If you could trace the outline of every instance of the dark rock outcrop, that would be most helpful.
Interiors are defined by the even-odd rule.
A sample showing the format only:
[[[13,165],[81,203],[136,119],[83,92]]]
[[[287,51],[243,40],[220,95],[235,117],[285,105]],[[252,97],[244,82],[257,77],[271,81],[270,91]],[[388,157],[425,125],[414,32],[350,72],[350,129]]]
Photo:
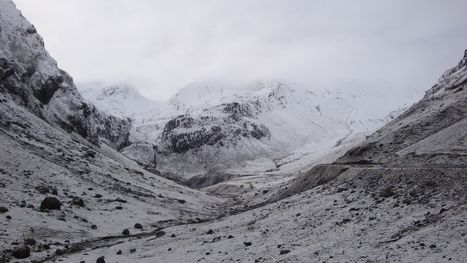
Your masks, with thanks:
[[[162,135],[163,145],[162,151],[164,150],[182,154],[190,150],[196,149],[206,145],[212,146],[218,144],[221,146],[228,143],[237,141],[241,138],[253,138],[258,140],[270,137],[270,131],[265,126],[246,119],[240,119],[241,114],[240,106],[225,106],[228,111],[231,115],[227,118],[216,117],[212,116],[203,116],[196,118],[189,115],[181,115],[169,121],[164,128]]]
[[[19,259],[24,259],[29,257],[31,253],[31,251],[29,247],[25,245],[24,246],[20,246],[13,248],[11,256],[12,255],[14,258]]]
[[[75,132],[94,143],[98,143],[98,137],[104,138],[111,142],[117,149],[128,145],[128,138],[131,121],[108,116],[100,112],[93,106],[86,103],[78,92],[71,77],[64,71],[59,69],[55,61],[45,49],[42,38],[38,35],[33,25],[24,20],[8,20],[2,21],[0,44],[2,51],[0,55],[0,93],[18,104],[27,108],[34,114],[50,123],[54,123],[69,132]],[[18,12],[18,16],[22,15]]]
[[[41,202],[40,209],[43,210],[60,210],[62,204],[57,198],[53,197],[47,197]]]

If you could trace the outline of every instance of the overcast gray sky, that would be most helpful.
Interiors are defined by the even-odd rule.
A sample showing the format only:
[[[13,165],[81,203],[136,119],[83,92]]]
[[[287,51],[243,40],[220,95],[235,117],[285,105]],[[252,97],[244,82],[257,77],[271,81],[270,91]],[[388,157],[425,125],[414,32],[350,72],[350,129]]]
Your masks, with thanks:
[[[388,88],[401,90],[414,89],[428,89],[447,68],[458,62],[467,46],[467,0],[366,0],[344,1],[320,0],[163,0],[14,0],[23,13],[36,27],[45,40],[46,47],[62,68],[69,72],[77,82],[100,81],[125,81],[133,84],[145,95],[155,99],[167,99],[180,88],[192,82],[212,80],[236,83],[275,79],[332,87],[363,85],[377,89]]]

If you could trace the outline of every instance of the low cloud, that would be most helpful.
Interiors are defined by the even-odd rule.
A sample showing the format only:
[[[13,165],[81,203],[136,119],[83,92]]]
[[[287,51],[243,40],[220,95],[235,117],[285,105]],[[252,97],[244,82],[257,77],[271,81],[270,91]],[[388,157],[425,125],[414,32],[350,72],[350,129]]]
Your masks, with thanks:
[[[349,88],[360,85],[376,89],[414,90],[419,91],[427,89],[433,84],[443,71],[458,61],[467,47],[467,17],[465,13],[467,2],[463,0],[442,1],[370,0],[347,1],[271,0],[250,0],[228,1],[206,0],[195,1],[113,0],[15,0],[16,4],[44,37],[47,49],[57,59],[59,66],[71,73],[76,82],[101,81],[124,81],[132,83],[144,94],[154,99],[167,99],[180,88],[192,82],[211,80],[239,83],[273,79],[309,83],[313,85],[344,88],[350,82]]]

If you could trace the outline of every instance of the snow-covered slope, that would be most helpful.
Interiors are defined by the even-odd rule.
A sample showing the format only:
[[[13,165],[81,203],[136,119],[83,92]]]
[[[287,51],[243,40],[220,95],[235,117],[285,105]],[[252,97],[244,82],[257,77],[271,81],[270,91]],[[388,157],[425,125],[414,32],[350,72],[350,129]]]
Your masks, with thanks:
[[[413,165],[465,165],[467,161],[467,92],[466,88],[467,80],[467,50],[464,57],[456,66],[449,70],[442,76],[437,84],[427,91],[423,99],[380,130],[372,135],[363,143],[338,160],[340,162],[360,162],[393,164],[409,163]]]
[[[255,183],[251,180],[237,181],[239,188],[249,188],[246,195],[236,196],[232,202],[181,186],[149,172],[116,150],[118,140],[105,131],[128,135],[128,130],[118,128],[115,123],[126,124],[125,120],[108,117],[83,101],[72,84],[43,87],[42,77],[49,76],[38,67],[31,68],[32,75],[27,74],[26,66],[49,58],[42,46],[31,51],[29,44],[34,44],[38,37],[25,34],[23,26],[29,25],[10,1],[0,0],[1,53],[0,82],[0,262],[279,262],[465,262],[467,253],[465,220],[467,208],[465,142],[467,54],[457,66],[447,72],[422,100],[333,163],[319,165],[287,182],[280,175],[277,184]],[[302,96],[308,96],[295,88],[279,88],[277,84],[247,89],[245,93],[220,98],[213,106],[195,102],[191,107],[186,101],[191,96],[178,96],[159,117],[163,118],[166,112],[184,110],[180,117],[171,115],[157,131],[161,149],[151,148],[156,152],[189,156],[211,146],[205,143],[186,151],[177,136],[197,141],[191,134],[222,134],[223,129],[243,128],[246,135],[237,137],[229,133],[215,143],[223,142],[227,149],[250,140],[254,144],[287,141],[287,137],[278,135],[286,127],[297,137],[308,132],[282,125],[286,120],[301,128],[298,118],[289,121],[290,113],[301,113]],[[315,95],[329,107],[314,108],[313,119],[322,114],[319,124],[323,127],[309,132],[327,138],[341,133],[328,128],[344,128],[344,136],[352,129],[369,126],[352,120],[374,119],[374,100],[344,93],[339,94],[349,105],[355,104],[368,111],[329,117],[328,113],[347,113],[335,93],[324,93],[330,96]],[[216,123],[226,125],[222,129],[206,130],[212,122],[205,122],[204,111]],[[131,147],[146,147],[149,136]],[[291,152],[306,152],[310,149],[304,145]],[[351,137],[335,142],[343,146]],[[104,130],[94,129],[102,120]],[[269,115],[272,111],[277,115],[278,123]],[[147,122],[155,126],[159,120],[153,119]],[[18,54],[15,45],[25,46]],[[317,138],[310,138],[310,145],[316,144]],[[30,53],[38,50],[37,56],[30,57]],[[309,96],[306,102],[316,102]],[[308,115],[300,116],[307,122]]]
[[[44,48],[42,40],[33,27],[21,14],[11,1],[0,0],[0,218],[0,262],[23,260],[33,261],[52,257],[77,248],[69,244],[86,240],[97,245],[101,239],[118,241],[123,238],[130,238],[151,233],[161,235],[158,229],[165,225],[201,221],[216,215],[215,207],[224,200],[182,186],[147,171],[117,151],[128,142],[130,123],[126,120],[108,116],[85,102],[77,91],[70,76],[60,70]]]
[[[404,109],[412,97],[408,96],[396,103],[377,104],[382,101],[394,101],[401,94],[394,94],[361,89],[347,90],[326,90],[303,85],[271,81],[266,83],[260,82],[243,86],[231,86],[219,83],[204,83],[190,85],[182,89],[168,102],[153,102],[143,97],[134,89],[126,85],[99,85],[92,88],[92,84],[79,87],[85,98],[102,110],[115,115],[132,119],[132,126],[130,138],[131,145],[122,150],[124,154],[148,167],[156,168],[166,175],[183,181],[191,179],[195,181],[227,174],[250,174],[254,172],[285,173],[296,172],[319,160],[328,159],[359,141],[367,135],[390,120],[389,111]]]
[[[194,225],[179,225],[164,229],[169,235],[159,238],[146,238],[63,257],[69,261],[92,261],[101,256],[112,262],[353,262],[467,262],[466,234],[467,199],[466,134],[467,85],[465,81],[467,69],[465,57],[454,70],[450,70],[426,96],[402,115],[380,129],[357,147],[353,148],[335,163],[319,165],[291,181],[265,189],[249,183],[256,200],[267,200],[262,204],[255,202],[240,202],[241,206],[230,206],[232,215],[219,219]],[[238,208],[245,211],[238,213]]]
[[[244,185],[256,193],[251,202],[240,201],[240,206],[230,206],[232,215],[219,219],[194,225],[179,225],[164,229],[169,235],[159,238],[146,238],[102,248],[89,252],[64,256],[65,260],[76,262],[80,260],[92,261],[101,256],[112,262],[357,262],[467,262],[467,252],[466,238],[467,194],[466,137],[467,67],[465,57],[458,66],[448,72],[422,100],[346,154],[335,163],[319,165],[291,181],[267,188],[258,188],[249,181]],[[261,204],[253,200],[267,201]]]
[[[42,38],[38,35],[34,26],[24,19],[11,1],[2,0],[0,4],[0,22],[1,26],[0,37],[0,91],[9,98],[29,109],[41,118],[57,125],[70,132],[75,132],[92,141],[97,142],[98,137],[103,137],[114,143],[115,148],[120,148],[126,146],[128,142],[130,123],[126,120],[119,119],[112,116],[108,116],[96,110],[93,105],[85,103],[75,86],[71,77],[65,72],[59,69],[54,59],[50,57],[45,49]]]

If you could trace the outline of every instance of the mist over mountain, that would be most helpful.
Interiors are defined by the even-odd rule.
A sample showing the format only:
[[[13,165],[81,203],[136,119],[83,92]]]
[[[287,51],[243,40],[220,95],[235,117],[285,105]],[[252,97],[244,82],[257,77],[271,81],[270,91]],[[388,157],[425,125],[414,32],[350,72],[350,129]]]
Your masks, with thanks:
[[[398,115],[413,99],[408,96],[400,98],[399,94],[380,92],[373,94],[363,89],[333,91],[301,85],[284,83],[279,81],[257,82],[241,87],[233,85],[206,82],[187,86],[166,102],[155,102],[145,98],[129,85],[84,85],[80,89],[85,98],[106,113],[131,119],[133,125],[130,134],[130,145],[121,150],[123,154],[134,160],[158,170],[164,176],[181,181],[186,181],[192,186],[204,186],[235,176],[240,176],[255,173],[286,173],[297,172],[308,167],[319,159],[332,157],[337,152],[348,147]],[[388,102],[382,107],[376,107],[377,101],[396,99],[400,102],[392,104]]]
[[[467,49],[459,62],[444,72],[434,85],[425,87],[425,93],[403,87],[378,89],[352,82],[338,88],[270,78],[266,81],[202,80],[184,86],[169,99],[155,101],[142,95],[140,86],[131,80],[75,83],[71,75],[61,69],[45,48],[46,42],[10,0],[0,1],[0,262],[379,262],[465,262],[467,258],[466,234],[467,196]],[[83,54],[88,50],[71,47],[69,53]],[[112,3],[128,7],[129,2]]]
[[[463,10],[467,9],[467,3],[463,0],[453,0],[448,4],[435,0],[415,1],[393,0],[360,0],[356,3],[331,4],[324,0],[296,0],[292,2],[258,0],[254,1],[242,0],[233,2],[208,0],[197,2],[183,0],[172,2],[153,0],[139,0],[137,4],[131,1],[121,0],[117,5],[111,0],[84,0],[69,2],[58,0],[16,0],[17,5],[29,19],[33,20],[41,35],[45,36],[47,48],[58,61],[60,66],[71,73],[77,82],[103,81],[108,82],[130,82],[147,97],[157,100],[168,100],[182,87],[195,82],[213,81],[242,86],[257,81],[279,80],[285,82],[304,82],[313,87],[325,87],[329,89],[351,89],[356,86],[376,90],[386,89],[394,91],[416,90],[421,97],[424,90],[438,79],[439,73],[457,62],[458,54],[465,49],[467,24]]]

